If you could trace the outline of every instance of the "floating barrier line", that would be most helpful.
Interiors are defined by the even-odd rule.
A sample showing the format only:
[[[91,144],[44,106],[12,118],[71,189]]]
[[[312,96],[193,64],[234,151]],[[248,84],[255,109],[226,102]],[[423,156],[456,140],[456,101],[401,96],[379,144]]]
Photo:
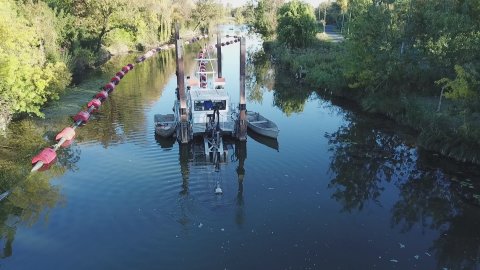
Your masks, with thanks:
[[[117,72],[95,97],[95,98],[87,104],[88,109],[85,111],[81,111],[73,117],[74,123],[72,126],[66,128],[56,136],[57,143],[44,149],[32,159],[32,167],[31,172],[36,172],[43,168],[46,165],[50,165],[54,163],[57,157],[56,153],[62,146],[67,147],[75,137],[75,129],[87,123],[92,113],[102,105],[100,104],[107,99],[109,94],[113,91],[127,73],[134,68],[134,64],[128,64],[121,69],[121,71]],[[140,63],[153,56],[155,53],[174,48],[175,44],[164,44],[148,51],[136,59],[136,64]],[[199,35],[201,36],[194,37],[185,41],[185,44],[192,44],[196,42],[208,37],[208,35]],[[4,199],[9,191],[0,194],[0,201]]]
[[[104,85],[103,89],[88,103],[87,107],[88,107],[87,111],[81,111],[73,117],[74,123],[71,127],[66,128],[56,136],[57,143],[49,147],[45,148],[37,155],[32,160],[32,167],[31,172],[36,172],[43,168],[46,165],[50,165],[55,162],[57,157],[56,153],[62,146],[67,147],[75,137],[75,129],[87,123],[92,113],[102,105],[100,104],[107,99],[109,94],[113,91],[127,73],[135,67],[132,63],[125,66],[111,78],[110,82]],[[151,57],[156,53],[165,50],[171,49],[176,46],[173,44],[164,44],[148,51],[136,59],[137,64],[142,62]],[[199,35],[201,36],[194,37],[185,41],[186,45],[194,43],[208,37],[208,35]],[[238,42],[236,36],[235,39],[222,44],[222,46]],[[0,194],[0,201],[4,199],[8,195],[10,191]]]
[[[74,139],[75,135],[75,129],[87,123],[92,113],[102,105],[100,104],[107,99],[109,94],[113,91],[127,73],[134,68],[134,64],[128,64],[118,71],[96,96],[87,105],[87,111],[81,111],[73,117],[74,123],[72,126],[64,128],[56,137],[57,143],[49,147],[45,148],[37,155],[32,160],[32,166],[31,173],[36,172],[48,165],[46,169],[55,162],[57,157],[56,152],[62,147],[68,147]],[[148,51],[136,59],[137,64],[142,62],[154,55],[155,53],[170,49],[175,48],[175,44],[164,44]],[[209,49],[230,45],[240,41],[240,37],[234,35],[232,40],[209,46]],[[208,35],[201,35],[187,40],[184,42],[186,45],[194,43],[208,37]],[[0,201],[2,201],[11,194],[15,186],[10,189],[0,194]],[[226,38],[231,38],[227,34]]]

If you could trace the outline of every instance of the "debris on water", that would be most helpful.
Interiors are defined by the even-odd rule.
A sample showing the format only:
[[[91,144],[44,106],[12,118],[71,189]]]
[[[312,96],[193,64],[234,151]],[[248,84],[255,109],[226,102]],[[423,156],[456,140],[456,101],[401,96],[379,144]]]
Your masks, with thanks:
[[[401,243],[399,243],[400,247],[401,248],[405,248],[405,245]]]
[[[414,258],[418,260],[420,256],[419,255],[415,255]]]
[[[203,224],[201,222],[198,226],[198,228],[202,228],[203,226]]]
[[[429,252],[424,252],[426,253],[424,254],[430,257],[431,257],[431,254],[427,253]]]
[[[274,190],[276,188],[272,187],[268,187],[268,190]]]
[[[222,232],[226,230],[223,228],[220,229]]]
[[[397,263],[398,263],[398,260],[394,259],[391,259],[390,262]]]

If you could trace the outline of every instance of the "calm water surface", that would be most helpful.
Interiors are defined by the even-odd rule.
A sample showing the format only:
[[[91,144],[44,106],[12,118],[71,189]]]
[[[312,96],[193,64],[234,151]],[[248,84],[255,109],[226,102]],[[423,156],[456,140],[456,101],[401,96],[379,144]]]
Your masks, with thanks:
[[[480,214],[477,199],[478,167],[462,166],[417,149],[411,132],[384,119],[349,110],[321,97],[312,89],[302,89],[266,64],[248,65],[248,109],[259,112],[277,123],[281,131],[277,141],[267,140],[251,134],[245,144],[238,144],[229,153],[219,172],[215,172],[212,164],[193,155],[175,142],[155,139],[153,117],[157,113],[169,113],[172,109],[175,85],[173,54],[164,53],[138,66],[123,79],[114,93],[88,124],[80,129],[75,143],[61,153],[60,162],[52,168],[62,172],[51,176],[50,191],[39,194],[28,203],[16,205],[15,196],[1,204],[3,258],[0,262],[0,269],[453,269],[475,269],[479,268]],[[111,75],[130,59],[115,60],[105,67],[105,72],[80,85],[46,111],[46,119],[39,124],[56,132],[68,124],[68,116],[74,114]],[[233,101],[238,102],[239,46],[235,44],[224,49],[225,75]],[[218,181],[225,192],[220,197],[213,192]],[[252,54],[258,40],[249,38],[249,49]],[[25,218],[25,211],[33,212]]]

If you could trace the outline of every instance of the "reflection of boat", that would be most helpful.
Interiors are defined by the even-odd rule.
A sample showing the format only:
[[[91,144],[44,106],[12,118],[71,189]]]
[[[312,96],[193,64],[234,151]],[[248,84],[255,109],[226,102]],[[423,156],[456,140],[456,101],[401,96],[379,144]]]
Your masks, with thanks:
[[[168,137],[163,137],[156,135],[155,138],[156,142],[159,144],[162,149],[171,149],[175,143],[176,139],[174,136]]]
[[[262,136],[255,132],[252,132],[250,129],[247,133],[249,137],[258,142],[266,146],[276,150],[279,151],[279,144],[276,138],[272,138],[264,136]]]
[[[247,111],[248,128],[249,128],[254,131],[261,135],[272,138],[277,138],[279,131],[279,130],[276,124],[270,120],[264,117],[257,112]]]
[[[172,137],[172,136],[175,131],[175,130],[177,123],[173,114],[167,114],[165,115],[161,114],[157,114],[154,116],[155,128],[155,133],[160,136],[167,138],[168,137]]]

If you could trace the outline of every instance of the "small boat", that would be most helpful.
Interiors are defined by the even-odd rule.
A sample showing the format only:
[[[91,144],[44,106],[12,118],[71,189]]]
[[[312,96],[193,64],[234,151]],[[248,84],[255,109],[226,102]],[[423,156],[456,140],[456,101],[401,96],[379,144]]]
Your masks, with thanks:
[[[160,114],[156,114],[155,116],[154,114],[155,129],[155,133],[160,136],[163,137],[169,137],[173,136],[174,132],[175,132],[177,123],[175,119],[174,114],[165,114],[167,115]]]
[[[277,125],[273,122],[264,117],[257,112],[247,111],[247,116],[248,128],[249,128],[259,134],[268,137],[273,138],[277,138],[279,131]]]

